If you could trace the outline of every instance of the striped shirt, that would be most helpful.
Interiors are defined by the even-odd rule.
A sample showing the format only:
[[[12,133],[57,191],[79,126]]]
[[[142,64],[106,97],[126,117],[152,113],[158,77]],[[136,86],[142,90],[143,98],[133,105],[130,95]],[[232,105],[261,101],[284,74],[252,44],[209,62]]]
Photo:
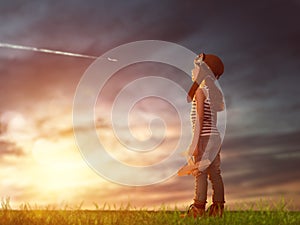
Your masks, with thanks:
[[[213,109],[210,108],[211,104],[209,96],[209,90],[207,86],[205,84],[205,86],[201,88],[206,97],[204,101],[204,109],[203,122],[201,131],[200,136],[219,135],[219,132],[216,126],[217,114]],[[195,124],[197,117],[197,103],[195,97],[194,97],[192,102],[191,115],[192,128],[195,130]]]

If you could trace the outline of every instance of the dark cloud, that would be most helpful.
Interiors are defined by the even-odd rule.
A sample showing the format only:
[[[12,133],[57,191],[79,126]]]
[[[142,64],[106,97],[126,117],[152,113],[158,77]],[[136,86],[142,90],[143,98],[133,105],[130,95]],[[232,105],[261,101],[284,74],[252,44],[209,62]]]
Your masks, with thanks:
[[[259,195],[263,198],[265,190],[275,190],[283,186],[290,184],[294,184],[298,182],[298,177],[300,176],[298,163],[300,158],[298,141],[299,131],[295,132],[260,135],[255,135],[244,137],[230,139],[225,140],[223,148],[224,159],[222,166],[225,178],[225,183],[227,183],[229,191],[233,195],[237,195],[241,197],[245,197],[253,195]],[[239,192],[240,188],[243,189],[242,193]],[[253,190],[260,190],[259,193]]]
[[[13,142],[5,141],[0,141],[0,159],[5,156],[17,156],[17,157],[25,155],[25,152],[19,147],[14,143]]]
[[[0,76],[0,85],[1,89],[0,94],[0,106],[7,108],[16,109],[21,111],[25,109],[34,111],[39,105],[48,102],[54,101],[58,104],[66,98],[70,106],[71,106],[74,93],[79,80],[90,62],[83,60],[65,57],[42,54],[37,54],[36,56],[32,56],[24,60],[1,60],[5,65]]]
[[[246,135],[238,138],[230,137],[226,138],[224,143],[224,147],[229,149],[227,150],[230,151],[234,151],[230,149],[235,149],[241,147],[245,150],[251,150],[251,148],[254,152],[258,148],[270,148],[270,146],[274,146],[275,147],[272,151],[276,152],[282,148],[284,149],[289,148],[296,150],[300,147],[297,144],[300,133],[299,129],[298,131],[290,132],[285,132],[275,131],[272,133],[262,134],[250,135]]]

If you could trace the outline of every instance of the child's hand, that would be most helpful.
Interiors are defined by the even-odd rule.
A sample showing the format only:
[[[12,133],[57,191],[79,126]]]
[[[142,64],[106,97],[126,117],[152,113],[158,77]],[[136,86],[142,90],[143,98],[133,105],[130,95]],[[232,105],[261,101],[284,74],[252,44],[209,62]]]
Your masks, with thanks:
[[[197,168],[193,170],[192,170],[191,174],[196,177],[196,176],[200,174],[201,173]]]
[[[191,156],[188,160],[188,165],[194,165],[195,164],[193,156],[192,158]]]

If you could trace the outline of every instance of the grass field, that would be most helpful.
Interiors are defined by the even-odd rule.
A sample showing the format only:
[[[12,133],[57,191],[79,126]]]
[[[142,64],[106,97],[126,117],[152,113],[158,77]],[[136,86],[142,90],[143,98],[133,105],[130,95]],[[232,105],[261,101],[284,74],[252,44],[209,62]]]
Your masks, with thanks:
[[[96,210],[82,210],[80,205],[77,209],[70,210],[68,209],[57,210],[52,208],[40,209],[33,208],[26,204],[22,206],[20,210],[12,210],[7,202],[2,202],[2,209],[0,209],[0,225],[124,225],[169,225],[181,225],[179,224],[186,225],[192,224],[215,225],[223,224],[234,225],[288,225],[300,225],[300,211],[288,211],[285,204],[280,204],[272,207],[266,206],[259,206],[259,204],[249,209],[243,209],[235,211],[225,210],[223,218],[213,218],[209,217],[196,219],[187,217],[182,219],[181,215],[185,212],[175,209],[170,210],[169,208],[163,207],[157,210],[136,209],[132,209],[128,206],[117,210],[115,209],[112,210],[108,207],[100,209],[96,204]]]

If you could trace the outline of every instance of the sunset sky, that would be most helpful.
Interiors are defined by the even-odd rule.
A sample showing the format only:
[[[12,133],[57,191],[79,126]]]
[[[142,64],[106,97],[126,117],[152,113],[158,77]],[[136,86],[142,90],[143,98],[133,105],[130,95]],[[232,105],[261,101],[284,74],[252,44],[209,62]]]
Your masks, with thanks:
[[[300,120],[299,116],[300,110],[300,75],[300,32],[299,1],[293,0],[230,1],[176,0],[159,1],[139,0],[117,1],[56,1],[12,1],[0,1],[0,43],[5,43],[51,49],[94,56],[98,56],[120,45],[139,40],[160,40],[177,43],[196,53],[204,52],[218,55],[224,60],[225,72],[219,81],[225,96],[227,111],[227,127],[222,149],[222,170],[225,186],[226,203],[233,208],[239,203],[263,199],[275,201],[283,197],[295,208],[300,210]],[[85,208],[93,208],[93,203],[116,205],[129,202],[138,207],[150,207],[162,205],[190,205],[193,197],[193,178],[174,176],[161,183],[144,187],[132,187],[109,181],[98,174],[83,159],[74,137],[72,119],[72,107],[77,86],[84,73],[95,60],[5,48],[0,49],[0,198],[10,197],[12,206],[16,208],[23,203],[42,205],[75,206],[83,202]],[[110,121],[110,112],[115,98],[124,86],[137,79],[149,76],[160,76],[187,86],[186,75],[172,67],[144,63],[118,71],[103,90],[102,97],[95,106],[96,127],[100,138],[110,153],[120,161],[137,166],[153,164],[166,158],[171,152],[179,135],[180,123],[174,107],[161,99],[147,98],[134,106],[128,119],[132,126],[126,130],[122,112],[116,114],[113,121],[125,138],[126,144],[122,144],[114,135]],[[163,135],[168,138],[157,150],[144,153],[129,151],[124,153],[124,148],[135,142],[128,134],[129,129],[137,140],[145,140],[153,135],[154,143]],[[161,83],[148,83],[147,88],[159,90],[162,95],[182,103],[186,97]],[[152,177],[157,178],[168,171],[153,170]],[[149,121],[158,115],[165,123],[159,120],[149,126]],[[182,165],[175,161],[168,169],[175,170]],[[107,166],[105,168],[119,174],[119,169]],[[137,94],[129,92],[124,94],[129,99]],[[139,95],[147,93],[141,85]],[[119,105],[127,107],[126,98]],[[150,179],[135,174],[136,179]]]

